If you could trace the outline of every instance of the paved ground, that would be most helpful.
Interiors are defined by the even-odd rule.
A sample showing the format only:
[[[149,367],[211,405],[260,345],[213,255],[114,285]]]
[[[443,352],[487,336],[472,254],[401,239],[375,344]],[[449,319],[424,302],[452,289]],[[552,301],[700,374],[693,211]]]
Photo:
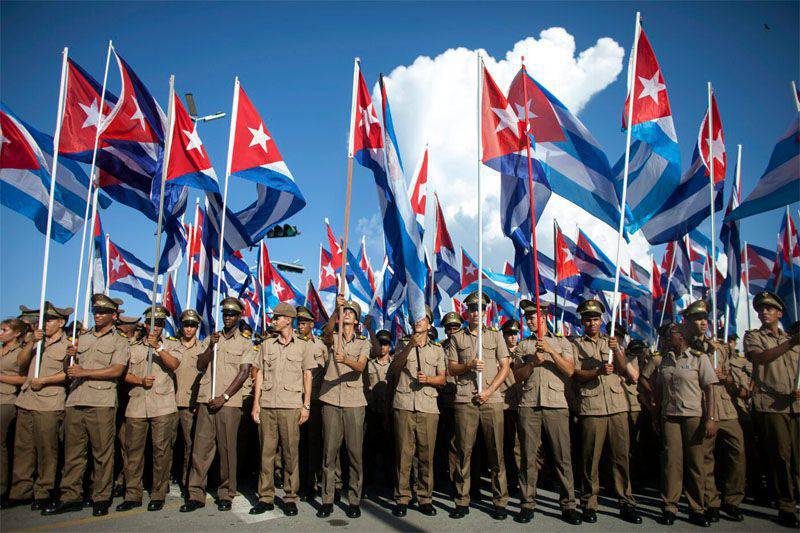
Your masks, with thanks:
[[[3,531],[37,530],[78,531],[221,531],[233,529],[245,531],[329,531],[333,529],[352,531],[475,531],[536,529],[546,531],[582,530],[591,531],[646,531],[663,530],[670,531],[699,530],[685,521],[685,508],[673,528],[664,527],[655,520],[660,514],[658,494],[650,490],[637,495],[644,517],[643,526],[633,526],[618,519],[612,501],[602,497],[598,523],[579,526],[570,526],[561,521],[556,494],[548,491],[540,491],[534,520],[528,525],[516,524],[511,516],[504,522],[494,521],[487,513],[490,507],[489,499],[472,505],[470,514],[462,520],[451,520],[447,515],[453,503],[443,494],[436,494],[435,505],[439,514],[435,517],[423,516],[412,507],[405,519],[397,519],[391,515],[392,503],[387,494],[374,495],[362,502],[362,517],[354,520],[344,516],[344,505],[338,504],[330,518],[324,520],[316,518],[315,514],[318,503],[299,503],[299,516],[286,518],[279,509],[257,516],[248,515],[252,496],[235,498],[232,512],[219,512],[209,495],[206,507],[192,513],[179,513],[178,509],[183,501],[177,497],[177,487],[173,486],[163,511],[156,513],[147,512],[145,507],[122,513],[110,512],[106,517],[93,517],[90,510],[45,518],[26,507],[19,507],[2,511],[0,525]],[[779,531],[784,530],[772,521],[775,513],[771,510],[747,504],[743,506],[747,518],[742,524],[724,520],[708,529],[716,531]],[[508,509],[513,515],[519,510],[518,501],[512,498]],[[115,499],[114,505],[120,503],[121,499]]]

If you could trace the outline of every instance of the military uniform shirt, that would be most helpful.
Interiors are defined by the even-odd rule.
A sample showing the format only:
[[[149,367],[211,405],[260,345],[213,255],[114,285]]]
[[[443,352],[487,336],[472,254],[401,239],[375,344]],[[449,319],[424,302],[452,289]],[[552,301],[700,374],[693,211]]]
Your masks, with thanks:
[[[509,357],[508,349],[502,334],[496,330],[484,327],[482,336],[484,368],[482,373],[484,389],[488,388],[500,370],[503,360]],[[452,334],[446,353],[448,361],[464,364],[473,359],[477,356],[477,331],[473,333],[467,327]],[[473,369],[455,377],[456,387],[455,403],[471,403],[477,392],[477,373]],[[503,403],[503,397],[499,387],[484,403]]]
[[[130,340],[112,328],[100,336],[95,335],[97,331],[93,328],[78,338],[77,353],[74,363],[85,369],[94,370],[106,368],[115,365],[127,365],[130,358]],[[115,407],[117,403],[117,378],[106,380],[97,380],[86,378],[78,378],[72,381],[73,387],[68,394],[66,401],[66,407],[84,406],[89,407]]]
[[[719,382],[710,361],[705,353],[688,348],[678,355],[671,351],[662,357],[657,379],[661,387],[661,395],[662,414],[666,416],[687,417],[701,417],[703,410],[703,387]]]
[[[17,362],[17,357],[22,349],[23,344],[19,344],[12,348],[4,355],[0,359],[0,373],[17,376],[20,372]],[[14,405],[16,401],[18,388],[16,385],[5,383],[0,383],[0,405]]]
[[[35,350],[29,366],[26,382],[22,384],[16,404],[19,408],[38,411],[60,411],[64,410],[66,395],[66,390],[63,383],[43,386],[39,391],[34,391],[30,386],[35,374]],[[53,340],[44,339],[45,343],[42,348],[39,378],[44,378],[58,374],[64,371],[64,363],[66,356],[66,351],[70,344],[68,337],[63,333]]]
[[[731,374],[734,382],[738,389],[749,391],[751,384],[753,373],[753,364],[744,357],[738,356],[730,359]],[[752,403],[752,396],[750,395],[746,398],[737,395],[734,401],[736,406],[739,411],[740,416],[749,417],[750,407]]]
[[[729,348],[725,345],[719,342],[715,342],[711,339],[702,337],[691,340],[689,345],[696,350],[706,353],[713,366],[713,356],[715,349],[717,356],[717,365],[727,374],[730,370],[730,361]],[[728,390],[722,383],[713,388],[717,413],[719,420],[735,420],[739,418],[732,398]]]
[[[641,405],[638,393],[638,384],[624,377],[623,378],[623,385],[626,391],[626,395],[630,412],[641,412]],[[638,357],[628,357],[627,361],[638,370],[639,366]]]
[[[578,384],[579,401],[578,406],[578,414],[585,416],[598,416],[609,415],[628,411],[627,393],[623,385],[624,377],[615,372],[609,375],[602,374],[591,380]],[[576,353],[576,369],[585,370],[593,370],[600,367],[608,361],[609,347],[609,336],[601,334],[597,339],[593,339],[586,335],[572,340]]]
[[[328,349],[320,338],[310,334],[305,340],[309,343],[309,348],[317,365],[312,370],[312,392],[311,396],[312,400],[318,400],[323,380],[326,357]]]
[[[346,359],[355,360],[362,358],[368,358],[371,350],[371,343],[366,337],[354,334],[349,340],[342,337],[344,350],[339,350],[339,334],[334,332],[331,346],[328,350],[328,358],[320,393],[320,400],[331,405],[342,407],[363,407],[367,405],[366,397],[364,393],[364,382],[360,372],[354,370],[346,364],[336,362],[334,356],[338,351],[343,351]]]
[[[534,366],[530,375],[521,385],[521,391],[520,407],[569,408],[566,393],[571,380],[558,370],[550,354],[543,351],[544,363]],[[571,343],[563,337],[555,337],[548,333],[544,338],[561,356],[578,364]],[[536,337],[533,335],[522,341],[517,351],[516,365],[521,366],[527,362],[528,356],[532,356],[536,350]]]
[[[240,332],[238,328],[234,328],[232,334],[228,336],[221,332],[217,346],[216,396],[222,396],[238,374],[240,365],[247,364],[254,365],[257,359],[257,352],[253,350],[253,345],[251,339]],[[201,380],[197,403],[207,403],[212,399],[211,394],[213,357]],[[242,401],[244,394],[244,385],[224,403],[225,407],[242,407]]]
[[[195,336],[191,345],[187,347],[182,340],[171,338],[165,342],[165,349],[182,362],[174,372],[176,384],[176,402],[178,408],[187,408],[194,405],[199,391],[199,383],[200,373],[197,367],[198,357],[207,349],[209,342],[208,337],[200,342]]]
[[[387,374],[391,361],[391,357],[387,357],[386,362],[381,363],[378,358],[373,358],[368,361],[366,371],[368,404],[372,410],[381,413],[385,411],[385,406],[387,390]]]
[[[753,393],[753,405],[755,410],[759,412],[782,413],[800,413],[800,400],[791,401],[791,392],[796,386],[796,380],[800,354],[800,346],[794,346],[778,358],[766,364],[753,363],[754,384]],[[776,347],[790,338],[789,334],[779,328],[777,334],[771,333],[768,328],[764,327],[756,330],[750,330],[745,333],[743,340],[744,351],[750,360],[753,352],[759,352]]]
[[[393,400],[393,409],[435,414],[439,413],[437,402],[438,392],[435,386],[428,384],[420,384],[417,379],[417,375],[420,371],[429,376],[436,376],[441,372],[447,371],[444,351],[439,343],[429,341],[423,346],[412,348],[409,354],[404,367],[400,372]],[[419,367],[417,360],[417,352],[419,356]]]
[[[317,365],[312,352],[313,345],[299,335],[293,333],[285,346],[279,336],[268,338],[257,348],[259,356],[256,366],[262,371],[262,378],[260,406],[264,408],[297,409],[303,407],[303,376],[305,370],[313,370]]]
[[[173,373],[153,350],[151,375],[155,376],[154,384],[147,390],[143,386],[130,384],[129,398],[125,414],[127,418],[153,418],[177,412],[177,407]],[[128,373],[144,379],[147,375],[147,364],[148,346],[144,343],[144,339],[141,339],[131,345],[130,349],[131,353],[128,368]],[[182,362],[180,354],[172,352],[165,346],[166,351]]]

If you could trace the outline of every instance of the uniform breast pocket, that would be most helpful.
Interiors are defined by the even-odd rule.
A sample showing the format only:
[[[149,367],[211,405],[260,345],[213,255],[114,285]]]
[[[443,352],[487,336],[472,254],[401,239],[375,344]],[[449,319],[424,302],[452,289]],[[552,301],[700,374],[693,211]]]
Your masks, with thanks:
[[[94,353],[95,352],[93,357],[91,357],[93,366],[86,368],[104,368],[110,366],[115,349],[115,345],[110,342],[97,343]]]
[[[109,390],[114,387],[114,383],[110,381],[87,381],[87,386],[92,389],[104,391]]]
[[[552,400],[558,400],[564,398],[564,383],[560,381],[550,381],[548,384],[548,398]]]
[[[438,397],[438,392],[436,388],[431,386],[427,386],[422,388],[423,394],[429,397],[434,398]]]
[[[287,369],[291,371],[302,371],[303,354],[289,353],[286,357],[287,365]]]
[[[624,393],[625,391],[620,381],[616,377],[612,375],[609,381],[609,387],[613,393]]]
[[[44,359],[42,367],[42,374],[47,376],[56,374],[64,370],[64,359],[59,359],[49,356]]]
[[[154,387],[156,394],[165,395],[174,394],[174,388],[172,380],[169,376],[165,376],[165,377],[157,382]]]
[[[36,394],[41,397],[52,397],[64,392],[64,387],[61,385],[53,385],[44,387],[39,391]]]
[[[585,385],[580,388],[580,397],[592,397],[597,396],[601,393],[599,381],[596,380]]]

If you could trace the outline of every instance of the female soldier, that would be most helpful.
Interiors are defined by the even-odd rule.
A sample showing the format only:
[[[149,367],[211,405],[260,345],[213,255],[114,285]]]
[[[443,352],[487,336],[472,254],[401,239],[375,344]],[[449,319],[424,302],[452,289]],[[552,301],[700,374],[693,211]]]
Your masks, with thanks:
[[[25,382],[25,377],[21,373],[19,362],[24,349],[23,342],[24,337],[29,331],[29,326],[20,319],[8,319],[0,323],[0,342],[3,346],[0,350],[0,497],[5,498],[8,485],[8,455],[7,442],[9,433],[16,416],[16,410],[15,403],[17,398],[18,386]]]

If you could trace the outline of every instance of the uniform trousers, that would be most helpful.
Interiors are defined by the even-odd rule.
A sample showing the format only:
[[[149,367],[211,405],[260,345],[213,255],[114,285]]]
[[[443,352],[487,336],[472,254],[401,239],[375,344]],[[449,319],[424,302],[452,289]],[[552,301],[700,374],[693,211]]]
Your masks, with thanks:
[[[197,407],[178,407],[178,414],[179,426],[183,442],[183,457],[181,462],[180,479],[180,483],[183,488],[187,487],[192,454],[194,432],[197,415]]]
[[[217,491],[217,499],[231,501],[237,494],[237,451],[238,431],[242,416],[242,409],[238,407],[229,407],[223,406],[219,411],[210,411],[207,404],[199,404],[198,408],[196,426],[192,456],[192,466],[189,478],[188,494],[190,500],[205,502],[208,471],[213,461],[216,452],[219,451],[220,481]]]
[[[766,454],[769,459],[772,480],[780,511],[793,512],[799,498],[794,485],[800,486],[800,413],[773,413],[757,412],[756,417],[760,421],[761,445],[768,447]]]
[[[502,403],[485,403],[479,406],[471,403],[458,403],[454,405],[455,427],[455,437],[458,461],[455,479],[456,498],[455,503],[460,506],[468,506],[470,502],[471,474],[471,460],[478,430],[480,426],[486,448],[491,475],[492,499],[495,506],[504,508],[508,501],[508,493],[503,451],[504,417]]]
[[[0,407],[0,496],[4,496],[7,492],[10,475],[8,446],[9,435],[15,419],[17,410],[14,404],[2,404]]]
[[[322,504],[333,504],[335,494],[336,472],[337,459],[343,439],[347,450],[349,462],[349,476],[347,493],[348,503],[352,505],[360,505],[363,476],[363,464],[362,460],[364,436],[365,407],[341,407],[323,403],[322,409],[323,431],[323,473]]]
[[[97,503],[109,501],[111,497],[114,467],[114,442],[116,430],[115,421],[116,407],[94,407],[79,406],[75,407],[67,407],[64,420],[65,436],[64,466],[61,487],[61,499],[65,502],[81,501],[83,478],[87,464],[88,445],[92,448],[93,463],[92,478],[92,500]]]
[[[670,417],[665,418],[662,425],[663,447],[662,459],[663,499],[664,511],[677,514],[679,498],[684,490],[690,511],[702,514],[705,510],[705,478],[707,474],[704,459],[706,446],[704,425],[700,417]]]
[[[719,421],[718,430],[715,437],[710,439],[705,439],[706,448],[705,455],[706,472],[705,493],[706,507],[719,508],[722,503],[738,507],[744,499],[746,464],[747,460],[745,453],[744,436],[738,419]],[[715,474],[715,452],[718,448],[720,452],[719,457],[722,464],[720,471],[722,482],[722,500],[716,483]]]
[[[38,411],[19,408],[18,412],[15,432],[13,472],[9,499],[49,499],[55,486],[62,426],[64,418],[64,411]]]
[[[127,452],[125,464],[125,474],[126,486],[125,501],[141,502],[143,495],[143,486],[142,479],[145,466],[145,452],[148,430],[151,434],[152,452],[152,477],[151,500],[164,500],[169,486],[172,455],[172,447],[178,419],[178,413],[171,413],[161,416],[149,418],[127,417],[125,435]]]
[[[598,506],[598,498],[600,486],[599,479],[599,464],[606,441],[608,442],[611,454],[613,484],[620,504],[635,506],[630,478],[629,459],[629,440],[628,411],[614,414],[599,416],[583,416],[579,418],[581,427],[582,475],[581,506],[587,509],[596,510]]]
[[[259,434],[261,445],[261,464],[258,489],[259,502],[273,503],[275,491],[275,457],[279,442],[283,468],[283,487],[285,492],[284,503],[296,503],[300,486],[299,453],[300,428],[299,421],[302,411],[298,408],[286,409],[261,408],[259,418]]]
[[[411,498],[410,477],[415,454],[418,462],[416,472],[416,488],[417,498],[420,505],[432,503],[433,479],[433,463],[439,414],[413,411],[394,409],[394,415],[396,442],[396,477],[395,500],[397,504],[407,505]]]

